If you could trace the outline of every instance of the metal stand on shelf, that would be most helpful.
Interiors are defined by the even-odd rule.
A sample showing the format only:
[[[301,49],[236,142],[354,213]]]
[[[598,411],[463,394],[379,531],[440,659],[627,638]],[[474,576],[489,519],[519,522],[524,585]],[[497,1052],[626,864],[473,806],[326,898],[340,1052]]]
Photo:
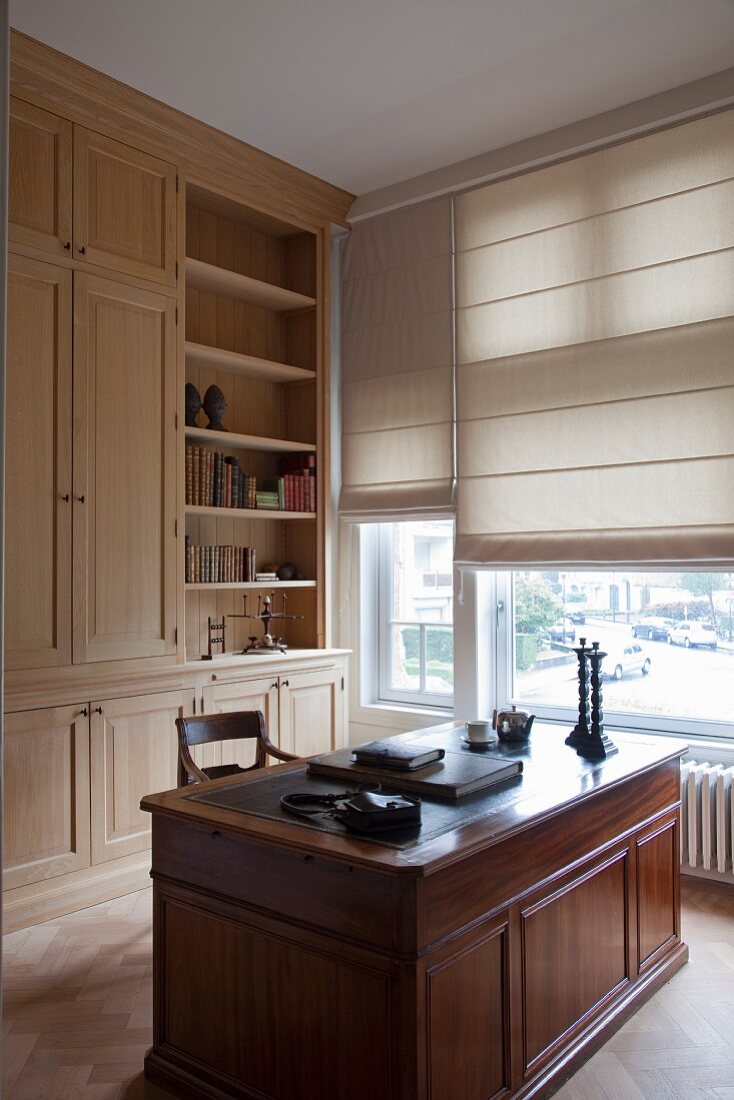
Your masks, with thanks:
[[[287,596],[282,592],[283,608],[280,612],[272,610],[273,602],[273,597],[269,595],[264,596],[258,595],[258,609],[256,614],[247,614],[247,593],[243,595],[243,614],[233,614],[229,616],[236,618],[254,619],[263,623],[264,632],[259,641],[256,636],[249,636],[250,645],[241,650],[242,654],[253,653],[261,653],[286,652],[287,646],[283,638],[277,637],[270,633],[270,623],[274,620],[295,620],[304,619],[303,615],[294,615],[286,613]]]

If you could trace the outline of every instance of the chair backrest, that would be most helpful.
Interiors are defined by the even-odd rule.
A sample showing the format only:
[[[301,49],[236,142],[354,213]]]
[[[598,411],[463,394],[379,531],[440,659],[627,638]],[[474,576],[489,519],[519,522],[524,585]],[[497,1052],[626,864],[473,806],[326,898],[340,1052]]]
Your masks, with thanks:
[[[270,741],[262,711],[244,711],[187,717],[176,719],[179,742],[179,761],[178,780],[179,786],[185,786],[189,780],[200,781],[207,779],[206,770],[197,766],[191,755],[190,749],[194,746],[232,740],[256,740],[255,761],[248,770],[266,767],[268,756],[284,761],[296,759],[292,755],[282,752]]]

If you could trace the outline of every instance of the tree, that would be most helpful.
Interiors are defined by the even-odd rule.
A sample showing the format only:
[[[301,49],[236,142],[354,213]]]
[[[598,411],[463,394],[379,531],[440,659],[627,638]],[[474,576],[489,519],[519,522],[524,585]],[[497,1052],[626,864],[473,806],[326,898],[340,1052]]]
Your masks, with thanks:
[[[704,597],[708,600],[711,618],[711,622],[716,626],[717,621],[716,610],[712,594],[723,586],[723,579],[720,573],[690,572],[681,574],[681,587],[690,591],[693,596]]]
[[[563,614],[562,602],[553,592],[551,583],[543,579],[518,576],[515,582],[515,628],[517,633],[538,634],[545,633]]]

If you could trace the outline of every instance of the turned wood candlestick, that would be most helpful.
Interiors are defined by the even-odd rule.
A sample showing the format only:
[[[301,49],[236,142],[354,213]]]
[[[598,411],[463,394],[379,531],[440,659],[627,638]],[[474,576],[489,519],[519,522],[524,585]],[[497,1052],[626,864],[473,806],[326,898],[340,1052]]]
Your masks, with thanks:
[[[588,675],[589,671],[588,656],[590,651],[586,649],[586,638],[579,638],[579,647],[575,647],[574,651],[577,655],[578,661],[578,674],[579,716],[577,724],[565,740],[565,744],[571,747],[578,748],[588,736],[590,723],[589,692],[589,684]]]
[[[619,751],[605,734],[603,724],[603,697],[602,686],[603,682],[602,661],[607,654],[599,649],[599,642],[593,642],[591,651],[588,655],[591,670],[590,679],[591,724],[588,733],[577,748],[578,755],[588,760],[599,760],[604,759]]]

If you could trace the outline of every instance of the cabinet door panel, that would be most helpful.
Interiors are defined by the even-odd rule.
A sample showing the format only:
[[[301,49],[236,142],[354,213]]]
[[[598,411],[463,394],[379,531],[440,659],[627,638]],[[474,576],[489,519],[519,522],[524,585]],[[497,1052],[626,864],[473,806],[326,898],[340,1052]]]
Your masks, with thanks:
[[[175,720],[185,714],[185,699],[187,692],[166,692],[152,695],[92,703],[91,736],[91,784],[92,794],[91,817],[92,863],[96,864],[150,848],[151,817],[139,809],[140,800],[146,794],[172,789],[176,786],[178,753]]]
[[[280,747],[285,751],[304,757],[335,749],[341,745],[343,738],[343,710],[341,694],[341,669],[329,669],[308,673],[299,673],[281,677],[280,704]]]
[[[10,254],[8,258],[8,343],[6,461],[6,595],[5,622],[6,668],[19,669],[61,666],[71,663],[71,501],[61,499],[71,492],[71,417],[72,413],[71,272],[51,264]]]
[[[173,166],[147,154],[80,127],[74,128],[74,248],[76,257],[83,255],[85,261],[139,277],[175,285],[176,170]]]
[[[206,713],[225,713],[258,710],[263,713],[266,728],[272,741],[278,744],[278,723],[277,678],[271,677],[225,684],[217,684],[206,687],[204,691],[204,705]],[[193,753],[194,760],[203,766],[236,763],[243,767],[250,767],[254,762],[254,749],[251,742],[225,741],[218,745],[195,749]],[[211,759],[212,749],[216,749],[217,759]]]
[[[75,275],[74,388],[74,574],[75,588],[74,661],[78,662],[171,655],[175,653],[175,457],[175,305],[170,297],[83,274]]]
[[[4,730],[4,885],[7,890],[89,867],[90,854],[89,835],[90,808],[89,799],[89,723],[77,705],[6,715]]]
[[[72,123],[11,97],[9,124],[9,185],[8,234],[10,240],[59,254],[67,253],[72,236]]]

